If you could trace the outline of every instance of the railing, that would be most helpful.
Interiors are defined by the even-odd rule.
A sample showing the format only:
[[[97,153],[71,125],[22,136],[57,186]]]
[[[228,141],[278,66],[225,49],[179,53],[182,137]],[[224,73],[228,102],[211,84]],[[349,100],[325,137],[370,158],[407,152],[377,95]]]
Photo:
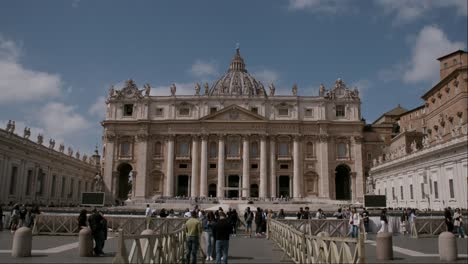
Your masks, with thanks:
[[[107,223],[108,228],[112,230],[123,230],[127,234],[139,234],[144,230],[148,228],[153,230],[155,233],[159,234],[171,232],[180,228],[186,222],[187,218],[152,218],[148,221],[147,217],[141,216],[122,216],[106,215]],[[37,216],[33,227],[33,235],[77,235],[79,230],[78,227],[77,214],[44,214],[44,213]]]
[[[347,237],[350,231],[349,219],[313,219],[303,220],[289,219],[287,220],[281,220],[281,222],[292,226],[296,229],[301,231],[308,235],[312,235],[314,236],[321,232],[327,232],[330,236],[335,237]]]
[[[157,264],[162,263],[184,263],[186,250],[186,235],[185,226],[182,227],[174,231],[168,233],[149,235],[126,235],[122,232],[120,232],[117,252],[112,262],[117,264],[124,263],[153,263]],[[198,260],[204,264],[206,256],[201,247],[199,247],[200,252]],[[132,245],[129,252],[127,249],[126,242],[128,241],[132,241]]]
[[[447,231],[446,223],[445,222],[445,218],[434,218],[416,217],[411,225],[411,237],[416,238],[423,236],[436,236],[443,232]],[[465,230],[468,230],[468,224],[464,220],[463,225]]]
[[[274,241],[294,263],[365,263],[364,236],[363,226],[361,223],[359,238],[329,237],[322,233],[317,236],[307,235],[290,225],[277,220],[271,219],[268,223],[268,237]]]

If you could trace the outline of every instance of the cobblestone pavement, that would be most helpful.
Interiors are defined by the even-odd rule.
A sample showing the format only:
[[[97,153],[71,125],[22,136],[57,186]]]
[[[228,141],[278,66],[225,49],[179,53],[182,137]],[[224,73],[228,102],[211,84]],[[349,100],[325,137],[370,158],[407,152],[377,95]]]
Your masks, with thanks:
[[[12,236],[10,232],[3,230],[0,234],[0,263],[111,263],[117,247],[117,239],[113,238],[107,240],[104,250],[107,254],[103,257],[99,257],[87,258],[79,257],[77,237],[63,236],[35,236],[33,239],[33,247],[32,258],[15,258],[11,257],[11,251]],[[264,238],[248,238],[242,235],[231,238],[229,253],[229,263],[292,263],[274,243]],[[394,256],[395,259],[387,263],[444,263],[439,260],[438,253],[438,242],[437,238],[424,238],[414,239],[409,237],[397,236],[393,236]],[[369,235],[366,244],[366,249],[367,263],[384,263],[376,261],[375,254],[376,249],[375,244],[375,235]],[[459,257],[458,263],[468,263],[468,239],[463,239],[459,238],[457,241]]]

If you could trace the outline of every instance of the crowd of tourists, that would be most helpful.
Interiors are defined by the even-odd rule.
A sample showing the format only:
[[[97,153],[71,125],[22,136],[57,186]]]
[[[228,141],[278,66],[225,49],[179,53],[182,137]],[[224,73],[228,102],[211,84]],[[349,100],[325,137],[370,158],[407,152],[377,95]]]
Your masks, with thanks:
[[[447,229],[448,232],[450,232],[454,233],[460,237],[461,238],[465,238],[467,237],[465,233],[463,225],[464,221],[460,208],[456,208],[454,212],[452,210],[449,206],[448,208],[445,208],[444,213],[445,222]]]
[[[24,227],[33,228],[35,220],[37,215],[41,213],[38,205],[32,205],[18,204],[18,203],[11,206],[10,217],[6,227],[8,229],[13,233],[20,227]],[[3,210],[0,204],[0,231],[4,230],[3,215]]]

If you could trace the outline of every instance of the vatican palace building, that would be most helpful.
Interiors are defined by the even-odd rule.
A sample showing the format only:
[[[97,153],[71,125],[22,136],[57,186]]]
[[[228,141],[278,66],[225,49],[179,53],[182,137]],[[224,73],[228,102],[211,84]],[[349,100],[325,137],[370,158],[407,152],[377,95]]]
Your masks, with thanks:
[[[194,84],[193,94],[179,94],[174,84],[169,87],[166,96],[150,96],[151,87],[148,83],[140,89],[133,80],[126,81],[124,87],[111,87],[106,101],[107,106],[106,117],[102,124],[104,128],[103,143],[103,177],[107,193],[113,199],[143,201],[172,197],[215,197],[219,199],[282,198],[310,201],[315,199],[330,200],[362,201],[364,196],[363,135],[364,122],[361,118],[361,103],[357,88],[348,88],[343,80],[337,79],[332,87],[321,86],[317,94],[298,95],[298,86],[292,85],[288,95],[277,95],[274,84],[263,84],[249,73],[238,48],[226,73],[212,83]]]

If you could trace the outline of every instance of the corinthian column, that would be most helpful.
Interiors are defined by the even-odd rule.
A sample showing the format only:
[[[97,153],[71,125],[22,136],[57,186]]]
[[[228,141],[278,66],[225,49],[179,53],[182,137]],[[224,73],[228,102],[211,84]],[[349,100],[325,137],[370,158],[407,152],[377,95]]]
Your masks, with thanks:
[[[262,198],[267,196],[267,157],[266,140],[266,136],[262,135],[260,138],[260,184],[259,197],[263,197]]]
[[[174,137],[170,136],[167,141],[167,156],[166,163],[167,161],[166,176],[166,185],[165,196],[173,197],[174,195],[174,174],[173,176],[174,168]]]
[[[270,188],[271,186],[270,192],[270,196],[273,197],[277,197],[277,190],[276,171],[276,144],[275,139],[272,135],[270,138]]]
[[[319,136],[319,154],[320,174],[319,178],[320,177],[319,181],[320,185],[319,196],[322,197],[326,198],[330,198],[330,189],[329,184],[330,180],[329,171],[328,146],[328,136],[324,135],[320,135],[322,136]]]
[[[200,186],[200,196],[205,197],[209,196],[208,195],[207,180],[207,135],[202,135],[201,148],[201,159]]]
[[[200,186],[199,179],[199,166],[198,168],[199,163],[198,136],[194,136],[192,140],[192,157],[191,178],[191,197],[195,197],[199,196],[199,184]]]
[[[242,192],[242,197],[249,197],[250,195],[250,173],[249,168],[250,164],[249,151],[249,140],[248,136],[244,136],[243,139],[243,165],[242,186],[243,189]]]
[[[362,140],[363,138],[359,136],[352,138],[353,140],[354,157],[355,163],[354,165],[356,174],[355,181],[355,188],[352,199],[355,201],[357,200],[363,202],[364,192],[364,184],[365,182],[363,172],[363,168],[362,147]]]
[[[219,135],[218,150],[218,178],[217,193],[217,197],[220,198],[224,198],[224,192],[225,182],[224,171],[225,151],[225,146],[224,135]]]
[[[293,145],[293,197],[296,198],[301,198],[302,196],[302,178],[300,172],[301,164],[300,160],[299,145],[299,136],[295,136],[294,138]]]

